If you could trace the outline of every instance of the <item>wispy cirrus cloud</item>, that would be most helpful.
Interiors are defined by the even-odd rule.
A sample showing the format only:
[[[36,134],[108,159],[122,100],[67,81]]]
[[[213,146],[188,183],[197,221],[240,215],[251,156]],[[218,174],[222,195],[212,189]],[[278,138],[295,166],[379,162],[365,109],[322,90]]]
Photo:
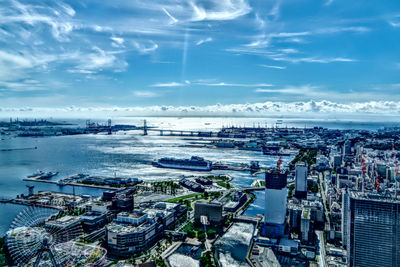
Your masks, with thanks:
[[[321,88],[320,86],[306,85],[302,85],[298,86],[287,86],[283,88],[267,88],[269,89],[263,88],[258,88],[254,90],[257,93],[264,93],[293,94],[301,95],[306,97],[307,96],[314,96],[318,94],[319,95],[322,93],[319,91]]]
[[[166,9],[166,8],[163,7],[162,9],[164,12],[171,20],[170,24],[173,24],[178,22],[179,20],[172,16]]]
[[[133,91],[133,95],[137,97],[150,98],[158,97],[159,95],[158,93],[151,91]]]
[[[110,38],[113,42],[112,41],[112,46],[118,48],[123,48],[124,46],[124,44],[125,40],[121,37],[116,37],[114,36]]]
[[[205,43],[212,42],[213,40],[213,38],[212,37],[208,37],[204,39],[201,39],[198,41],[196,43],[197,46],[201,45]]]
[[[274,55],[270,57],[272,60],[279,61],[283,61],[293,63],[319,63],[323,64],[339,62],[354,62],[359,61],[356,59],[341,57],[325,57],[327,58],[319,57],[293,57],[281,56],[279,55],[277,56]]]
[[[277,69],[281,69],[279,70],[287,69],[285,68],[287,67],[283,66],[270,65],[262,64],[257,65],[264,68]]]
[[[246,0],[220,0],[216,1],[211,1],[212,3],[213,9],[208,9],[203,5],[197,4],[192,1],[188,1],[193,9],[193,13],[192,20],[195,21],[204,21],[211,20],[209,21],[216,20],[216,21],[223,20],[232,20],[247,14],[252,10],[249,4]]]
[[[268,87],[272,86],[272,84],[262,83],[249,84],[237,83],[216,82],[213,82],[209,83],[205,82],[203,83],[198,83],[199,85],[217,87]]]
[[[50,85],[51,79],[70,84],[70,88],[60,93],[80,101],[82,95],[94,95],[88,92],[96,87],[98,93],[88,103],[101,98],[120,104],[128,100],[113,98],[110,92],[145,99],[148,104],[155,95],[167,91],[163,103],[177,104],[176,95],[189,103],[191,99],[188,92],[194,92],[202,105],[215,101],[251,101],[258,97],[286,101],[300,98],[337,100],[334,89],[328,94],[317,88],[295,88],[289,84],[317,84],[322,80],[328,81],[324,88],[334,88],[338,91],[353,90],[360,93],[365,85],[377,83],[382,79],[388,79],[387,83],[396,83],[396,75],[382,75],[382,71],[372,74],[364,65],[373,63],[375,58],[390,59],[395,47],[382,42],[387,33],[382,31],[382,20],[396,31],[400,24],[398,14],[388,7],[373,8],[373,4],[364,6],[356,12],[343,2],[328,0],[320,1],[320,5],[327,4],[316,12],[312,3],[304,3],[303,13],[296,12],[296,6],[281,0],[190,0],[186,1],[168,0],[126,1],[104,1],[92,0],[84,4],[73,1],[40,1],[4,0],[0,8],[0,89],[2,96],[11,96],[13,92],[29,92],[49,90],[56,91],[66,87]],[[206,81],[194,80],[194,75],[201,77],[212,77],[216,75],[221,78]],[[354,63],[354,68],[348,68],[348,75],[343,75],[342,64]],[[365,71],[365,80],[355,81],[357,74],[361,70]],[[342,82],[327,78],[332,73],[344,78]],[[374,95],[363,94],[363,100],[375,99]],[[132,92],[125,85],[143,89]],[[371,47],[359,45],[365,41],[371,42]],[[389,71],[398,71],[391,61]],[[339,83],[354,86],[354,88],[342,88]],[[285,80],[272,74],[278,75],[285,74]],[[203,88],[210,93],[201,95]],[[378,95],[383,96],[384,86]],[[302,98],[296,91],[305,93]],[[350,96],[357,98],[357,94],[346,94]],[[99,87],[99,79],[105,81]],[[394,44],[398,38],[393,34]],[[176,65],[160,64],[172,62]],[[238,72],[241,67],[247,71]],[[14,93],[16,97],[24,94]],[[372,52],[372,43],[376,49]],[[123,75],[116,72],[128,72]]]
[[[272,86],[272,84],[264,83],[249,83],[251,84],[243,83],[234,83],[220,82],[213,79],[204,79],[206,80],[199,79],[201,80],[197,80],[191,81],[187,80],[183,83],[178,82],[160,83],[151,84],[150,87],[170,87],[191,86],[200,86],[219,87],[268,87]]]
[[[174,82],[168,82],[166,83],[156,83],[149,86],[154,87],[178,87],[186,85],[184,83]]]
[[[324,3],[325,6],[329,6],[335,1],[333,0],[328,0]]]

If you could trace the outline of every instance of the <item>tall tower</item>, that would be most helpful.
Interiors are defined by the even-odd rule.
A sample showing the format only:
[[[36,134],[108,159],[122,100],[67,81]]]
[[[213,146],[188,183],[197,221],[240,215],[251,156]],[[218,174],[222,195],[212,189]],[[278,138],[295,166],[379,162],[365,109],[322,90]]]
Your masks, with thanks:
[[[265,183],[265,209],[264,220],[265,226],[263,232],[265,236],[277,238],[284,235],[285,223],[287,204],[287,197],[288,191],[286,187],[287,183],[287,172],[281,172],[278,170],[274,170],[270,172],[266,172]]]
[[[350,224],[349,226],[350,214],[350,199],[349,194],[346,189],[342,189],[342,202],[341,221],[342,243],[342,245],[345,249],[348,245],[348,235]]]
[[[303,162],[300,162],[296,164],[295,169],[295,197],[298,198],[307,198],[307,181],[308,169],[307,164]]]
[[[350,140],[346,140],[343,145],[342,152],[343,152],[343,156],[351,155],[351,152],[352,144]]]
[[[112,122],[111,124],[111,119],[108,119],[107,130],[109,135],[113,134],[112,133],[112,128],[111,126]]]
[[[143,133],[143,135],[146,135],[144,136],[148,135],[147,130],[147,122],[148,121],[144,120]]]

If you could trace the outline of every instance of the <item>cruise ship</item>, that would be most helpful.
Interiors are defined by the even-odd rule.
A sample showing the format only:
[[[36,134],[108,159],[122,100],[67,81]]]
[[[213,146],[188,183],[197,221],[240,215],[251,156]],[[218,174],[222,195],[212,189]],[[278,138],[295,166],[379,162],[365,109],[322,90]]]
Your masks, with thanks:
[[[212,169],[212,165],[210,161],[207,161],[200,157],[194,156],[193,156],[189,159],[184,159],[166,158],[162,158],[153,162],[153,165],[157,167],[168,168],[181,169],[197,171],[211,171]]]

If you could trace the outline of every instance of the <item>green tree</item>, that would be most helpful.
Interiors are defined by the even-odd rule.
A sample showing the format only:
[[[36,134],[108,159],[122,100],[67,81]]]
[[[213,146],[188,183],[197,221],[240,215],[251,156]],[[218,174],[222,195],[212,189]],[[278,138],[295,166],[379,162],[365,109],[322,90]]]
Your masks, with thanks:
[[[217,232],[215,232],[217,231],[213,229],[209,229],[208,228],[207,233],[208,238],[213,239],[215,238]]]
[[[206,235],[204,231],[199,231],[197,235],[198,240],[201,242],[205,242],[206,238]]]

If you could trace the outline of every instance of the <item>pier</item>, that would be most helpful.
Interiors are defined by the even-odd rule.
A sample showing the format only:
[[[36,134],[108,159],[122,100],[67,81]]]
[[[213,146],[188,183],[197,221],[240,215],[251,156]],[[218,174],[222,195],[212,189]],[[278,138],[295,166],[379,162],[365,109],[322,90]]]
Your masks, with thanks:
[[[69,176],[59,180],[51,180],[41,179],[41,176],[29,177],[23,179],[23,181],[34,182],[44,183],[53,184],[57,185],[61,187],[66,185],[71,186],[76,186],[94,188],[110,190],[115,190],[119,189],[119,188],[106,185],[98,185],[92,184],[78,183],[77,180],[78,180],[85,177],[89,177],[89,175],[78,174],[74,174],[74,175]]]

